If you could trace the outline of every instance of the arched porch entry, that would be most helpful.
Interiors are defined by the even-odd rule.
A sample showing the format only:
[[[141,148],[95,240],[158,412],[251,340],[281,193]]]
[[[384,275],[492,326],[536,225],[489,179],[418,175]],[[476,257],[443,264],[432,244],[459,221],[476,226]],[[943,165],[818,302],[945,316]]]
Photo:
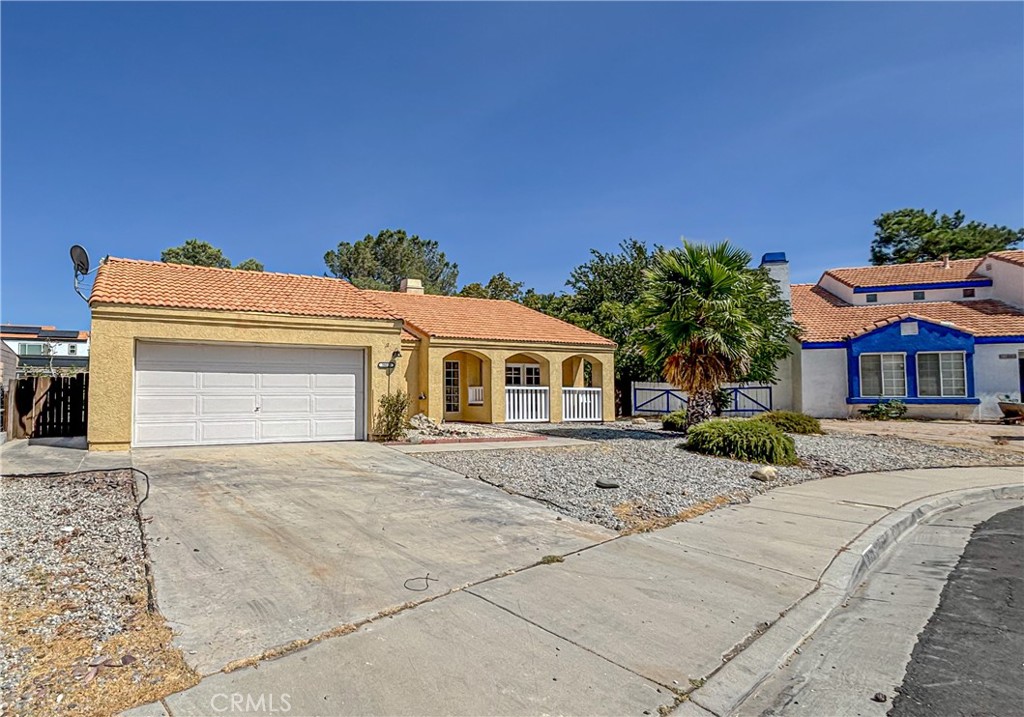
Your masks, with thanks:
[[[470,350],[460,350],[446,355],[442,361],[443,381],[443,411],[445,421],[460,421],[488,423],[493,421],[491,388],[492,384],[491,378],[492,362],[486,355]]]
[[[562,382],[561,395],[562,421],[603,421],[603,388],[602,384],[604,371],[601,362],[592,356],[580,354],[568,357],[562,363]]]
[[[542,355],[523,352],[509,356],[505,361],[505,422],[550,422],[551,414],[550,385],[550,364]]]

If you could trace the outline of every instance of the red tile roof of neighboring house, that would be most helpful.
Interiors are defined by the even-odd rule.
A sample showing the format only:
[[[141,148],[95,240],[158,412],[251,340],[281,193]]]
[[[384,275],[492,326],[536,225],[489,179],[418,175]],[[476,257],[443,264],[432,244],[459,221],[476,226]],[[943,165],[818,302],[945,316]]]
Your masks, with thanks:
[[[975,271],[984,260],[983,258],[951,260],[948,267],[941,261],[865,267],[830,269],[825,272],[825,276],[830,276],[849,287],[866,287],[953,282],[989,278]]]
[[[1020,266],[1024,266],[1024,250],[1004,250],[1006,251],[993,252],[986,256],[996,258],[1009,263],[1015,264]]]
[[[90,298],[90,305],[102,303],[180,308],[273,313],[308,316],[377,319],[398,319],[389,310],[346,281],[332,278],[215,268],[116,258],[111,257],[99,267]]]
[[[1007,336],[1024,335],[1024,312],[996,300],[953,301],[893,304],[852,305],[835,296],[819,286],[808,284],[794,284],[791,288],[794,320],[803,328],[802,340],[806,342],[838,341],[865,333],[903,318],[915,317],[921,320],[947,324],[976,336]]]
[[[578,327],[510,301],[381,291],[367,291],[390,308],[393,312],[402,317],[415,329],[426,335],[435,337],[511,341],[614,346],[614,342]]]

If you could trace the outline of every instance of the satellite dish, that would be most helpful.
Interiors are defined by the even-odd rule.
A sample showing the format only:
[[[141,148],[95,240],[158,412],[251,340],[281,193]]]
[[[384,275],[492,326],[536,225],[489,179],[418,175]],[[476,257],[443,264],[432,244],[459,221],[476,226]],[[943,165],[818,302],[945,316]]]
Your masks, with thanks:
[[[70,255],[75,268],[76,274],[85,275],[89,273],[90,265],[90,261],[87,252],[83,246],[75,244],[70,248]]]

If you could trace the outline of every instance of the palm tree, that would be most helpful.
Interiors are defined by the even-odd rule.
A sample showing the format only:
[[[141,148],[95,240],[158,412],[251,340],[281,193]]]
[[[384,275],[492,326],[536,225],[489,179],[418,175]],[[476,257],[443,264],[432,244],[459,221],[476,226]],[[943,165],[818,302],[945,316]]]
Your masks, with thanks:
[[[713,397],[722,384],[742,377],[750,367],[752,358],[767,333],[755,318],[752,302],[765,300],[765,290],[777,292],[765,274],[747,268],[751,258],[748,253],[725,242],[712,246],[684,242],[683,248],[658,252],[645,276],[647,284],[642,311],[648,329],[643,340],[643,349],[648,360],[661,368],[664,379],[688,393],[686,429],[711,417],[714,410]]]

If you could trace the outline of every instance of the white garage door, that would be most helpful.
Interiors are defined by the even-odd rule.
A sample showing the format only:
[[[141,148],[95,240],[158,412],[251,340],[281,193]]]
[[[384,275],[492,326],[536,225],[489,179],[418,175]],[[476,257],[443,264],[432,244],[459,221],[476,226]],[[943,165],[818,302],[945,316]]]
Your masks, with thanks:
[[[136,351],[133,446],[156,446],[350,440],[364,437],[364,359],[362,350],[344,349],[213,344],[138,343]]]

